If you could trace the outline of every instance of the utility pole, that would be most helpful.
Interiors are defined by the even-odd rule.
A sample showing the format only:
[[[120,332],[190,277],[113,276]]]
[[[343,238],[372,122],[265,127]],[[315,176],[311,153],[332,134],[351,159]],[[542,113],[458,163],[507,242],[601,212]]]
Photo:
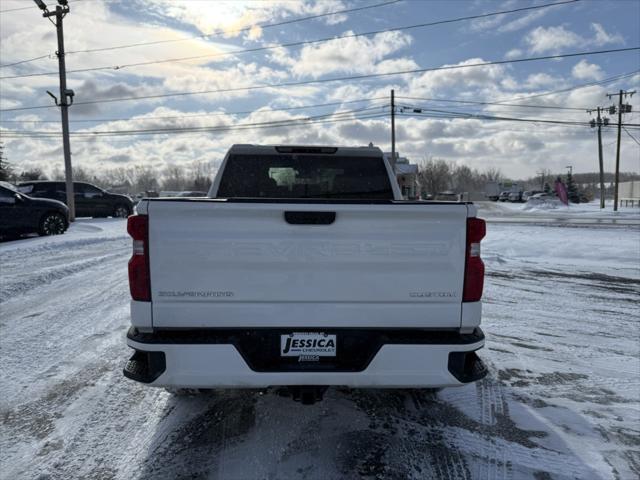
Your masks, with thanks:
[[[394,88],[391,91],[391,157],[391,161],[392,165],[395,165],[396,157],[395,125],[395,97]]]
[[[544,169],[537,172],[536,172],[541,178],[541,190],[544,190],[544,185],[546,177],[545,176],[545,171]]]
[[[69,221],[75,221],[75,202],[73,184],[73,179],[69,133],[69,126],[68,107],[73,104],[74,90],[67,89],[66,80],[66,70],[64,44],[63,19],[69,12],[68,0],[59,0],[54,11],[49,11],[43,0],[33,0],[36,4],[43,12],[43,17],[48,19],[55,25],[57,32],[57,37],[58,49],[56,53],[59,65],[60,101],[51,92],[46,91],[54,100],[57,106],[61,107],[61,114],[65,171],[66,195],[67,205],[69,209]],[[55,16],[55,21],[51,19]]]
[[[630,98],[636,91],[626,92],[622,89],[616,94],[606,94],[609,99],[615,96],[619,96],[619,100],[617,109],[618,115],[617,149],[616,150],[615,182],[614,187],[614,211],[618,211],[619,176],[620,153],[622,122],[622,113],[631,113],[631,105],[627,104],[623,105],[623,97],[629,96]]]
[[[591,120],[590,124],[593,129],[596,125],[598,129],[598,144],[599,166],[600,199],[600,208],[605,209],[605,196],[604,175],[603,156],[602,143],[601,130],[603,123],[606,127],[609,123],[609,119],[605,117],[604,119],[601,117],[602,107],[596,107],[597,114],[597,118]],[[587,112],[590,114],[595,110],[588,110]]]

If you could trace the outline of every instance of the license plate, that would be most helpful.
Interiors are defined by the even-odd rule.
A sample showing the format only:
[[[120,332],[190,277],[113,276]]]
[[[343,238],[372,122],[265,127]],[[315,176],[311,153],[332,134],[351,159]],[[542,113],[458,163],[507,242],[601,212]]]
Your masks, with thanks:
[[[310,356],[321,357],[336,357],[336,335],[314,332],[295,332],[281,336],[281,357],[306,357]]]

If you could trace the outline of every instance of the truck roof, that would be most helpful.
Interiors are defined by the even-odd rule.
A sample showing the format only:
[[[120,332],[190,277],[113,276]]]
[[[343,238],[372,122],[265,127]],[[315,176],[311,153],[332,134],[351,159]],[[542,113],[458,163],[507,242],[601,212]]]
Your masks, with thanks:
[[[285,153],[308,154],[321,154],[343,156],[372,157],[379,158],[383,157],[383,153],[379,147],[372,146],[350,147],[319,145],[266,145],[244,144],[233,144],[227,154],[272,154]]]

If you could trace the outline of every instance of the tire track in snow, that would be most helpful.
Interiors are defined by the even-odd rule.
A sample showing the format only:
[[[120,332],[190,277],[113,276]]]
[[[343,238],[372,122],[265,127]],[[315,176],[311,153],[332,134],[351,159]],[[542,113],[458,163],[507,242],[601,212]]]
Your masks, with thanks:
[[[0,304],[1,304],[17,296],[64,278],[82,272],[115,259],[123,259],[124,249],[123,252],[119,252],[105,255],[89,259],[79,260],[66,265],[40,269],[32,276],[27,276],[27,280],[22,280],[6,284],[5,281],[0,289]]]
[[[3,319],[2,334],[0,341],[3,368],[0,372],[0,380],[5,386],[0,405],[15,404],[25,395],[44,395],[43,391],[51,384],[62,379],[81,364],[91,365],[100,351],[114,341],[119,344],[123,352],[128,351],[122,339],[126,330],[128,309],[126,279],[121,257],[115,254],[110,258],[73,275],[63,276],[41,289],[28,291],[2,304]]]
[[[43,254],[61,252],[73,252],[84,247],[88,247],[107,246],[104,244],[127,242],[128,236],[124,235],[116,237],[108,237],[76,239],[42,243],[36,245],[26,244],[19,244],[9,249],[2,249],[3,266],[10,262],[16,263],[18,261],[23,262],[37,258],[41,258]],[[89,251],[101,251],[95,248]],[[57,239],[60,237],[52,237]]]

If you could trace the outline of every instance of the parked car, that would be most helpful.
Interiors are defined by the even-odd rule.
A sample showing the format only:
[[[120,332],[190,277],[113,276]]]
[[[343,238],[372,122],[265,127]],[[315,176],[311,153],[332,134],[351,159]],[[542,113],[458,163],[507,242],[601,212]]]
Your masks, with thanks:
[[[531,190],[523,192],[522,197],[522,201],[526,202],[530,197],[536,194],[540,193],[544,193],[543,191],[539,190]]]
[[[22,193],[13,185],[6,182],[0,182],[0,236],[5,237],[31,233],[37,233],[41,235],[54,235],[64,233],[69,226],[69,210],[63,203],[55,200],[34,198]]]
[[[510,192],[507,199],[510,202],[514,203],[521,202],[522,200],[523,192]]]
[[[531,200],[543,200],[541,201],[548,200],[557,200],[558,198],[556,194],[554,193],[547,193],[541,192],[543,193],[538,193],[533,195],[528,199]]]
[[[503,202],[507,201],[511,192],[509,191],[505,191],[501,192],[498,198],[498,201]]]
[[[452,201],[456,202],[460,200],[460,195],[452,191],[443,191],[445,192],[440,192],[436,195],[435,199],[439,201]]]
[[[528,198],[527,203],[528,206],[538,206],[543,205],[547,207],[557,207],[563,204],[555,193],[538,193]]]
[[[212,198],[144,198],[137,207],[137,214],[128,218],[128,231],[133,239],[133,253],[128,266],[132,321],[126,342],[135,351],[123,370],[126,377],[149,385],[173,389],[287,386],[294,398],[310,404],[320,399],[327,386],[436,388],[463,385],[483,378],[488,371],[476,352],[485,344],[480,324],[484,268],[479,252],[486,225],[472,203],[404,201],[393,171],[379,148],[234,145],[226,156],[210,191]]]
[[[74,182],[74,190],[76,217],[105,217],[109,216],[125,218],[133,213],[133,201],[126,195],[107,192],[94,185],[83,182]],[[66,203],[66,189],[65,182],[59,181],[30,181],[18,183],[19,191],[38,198],[51,198]]]

